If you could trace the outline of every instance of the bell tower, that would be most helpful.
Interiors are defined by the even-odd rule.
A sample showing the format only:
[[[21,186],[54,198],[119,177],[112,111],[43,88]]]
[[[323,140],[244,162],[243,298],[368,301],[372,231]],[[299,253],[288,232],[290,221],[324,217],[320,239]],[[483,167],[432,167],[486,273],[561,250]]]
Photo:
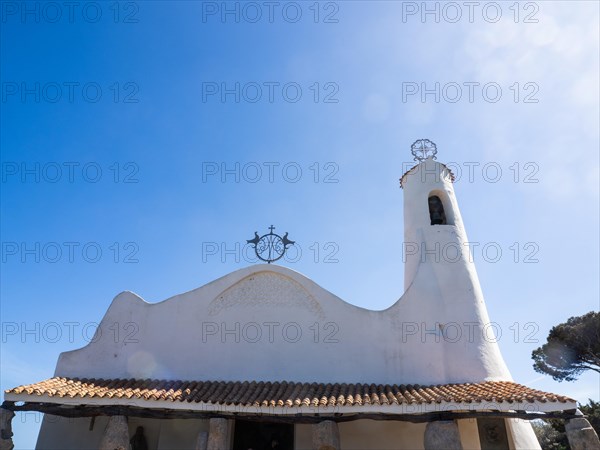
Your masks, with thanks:
[[[437,150],[435,144],[427,139],[416,140],[412,147],[413,154],[418,163],[403,175],[400,182],[404,192],[404,247],[405,263],[404,286],[406,291],[413,281],[419,264],[427,260],[440,261],[444,259],[457,259],[462,255],[467,256],[466,260],[469,261],[468,254],[467,238],[453,188],[454,175],[445,165],[436,161]]]
[[[404,191],[404,230],[405,292],[400,302],[412,306],[411,315],[420,319],[422,324],[435,323],[441,338],[433,345],[424,339],[418,352],[436,360],[429,373],[438,374],[446,383],[476,382],[496,380],[501,381],[513,381],[510,373],[502,357],[487,310],[473,259],[470,253],[469,243],[453,187],[454,177],[449,168],[436,160],[437,148],[428,138],[415,141],[411,149],[417,163],[401,177],[400,184]],[[505,424],[513,442],[512,448],[540,448],[530,424],[510,419],[495,424]],[[401,318],[409,317],[409,313],[402,313]],[[427,332],[434,331],[430,325]]]
[[[403,247],[405,267],[404,276],[405,292],[415,299],[422,318],[428,313],[437,324],[443,337],[443,349],[439,349],[447,381],[493,379],[511,379],[510,374],[503,360],[494,336],[474,262],[470,252],[469,243],[453,187],[454,176],[448,167],[436,160],[437,149],[434,143],[427,139],[420,139],[411,146],[417,164],[403,175],[400,182],[404,192],[404,240]]]

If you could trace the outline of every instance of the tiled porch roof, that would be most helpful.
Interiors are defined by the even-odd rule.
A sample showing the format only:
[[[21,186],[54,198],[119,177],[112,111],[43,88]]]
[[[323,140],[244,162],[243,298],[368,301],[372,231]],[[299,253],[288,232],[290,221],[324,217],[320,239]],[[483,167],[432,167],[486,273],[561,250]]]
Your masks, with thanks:
[[[270,382],[246,381],[242,382],[120,379],[86,379],[55,377],[37,383],[21,386],[5,391],[5,400],[14,401],[49,401],[56,404],[59,399],[72,400],[81,399],[82,404],[95,399],[108,400],[127,400],[156,401],[178,403],[225,405],[274,408],[331,407],[355,407],[359,410],[366,406],[415,405],[450,403],[455,404],[470,404],[472,408],[494,409],[493,403],[519,403],[521,409],[523,404],[554,404],[552,410],[570,409],[577,403],[570,398],[529,388],[513,382],[503,381],[426,386],[414,385],[392,385],[370,384]]]

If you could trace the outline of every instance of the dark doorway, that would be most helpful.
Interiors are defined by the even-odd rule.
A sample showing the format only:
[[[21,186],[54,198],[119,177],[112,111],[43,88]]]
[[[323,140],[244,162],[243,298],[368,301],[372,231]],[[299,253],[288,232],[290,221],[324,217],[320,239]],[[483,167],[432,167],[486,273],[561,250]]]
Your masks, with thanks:
[[[252,421],[236,420],[235,423],[233,450],[293,450],[294,446],[294,424],[284,424]]]

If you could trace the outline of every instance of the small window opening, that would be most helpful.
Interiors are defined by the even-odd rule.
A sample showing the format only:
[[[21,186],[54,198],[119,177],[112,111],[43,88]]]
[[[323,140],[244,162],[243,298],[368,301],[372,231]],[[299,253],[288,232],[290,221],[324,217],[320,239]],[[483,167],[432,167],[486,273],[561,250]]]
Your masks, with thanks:
[[[428,201],[431,225],[446,225],[447,223],[446,217],[442,202],[439,197],[434,195],[434,196],[429,197]]]

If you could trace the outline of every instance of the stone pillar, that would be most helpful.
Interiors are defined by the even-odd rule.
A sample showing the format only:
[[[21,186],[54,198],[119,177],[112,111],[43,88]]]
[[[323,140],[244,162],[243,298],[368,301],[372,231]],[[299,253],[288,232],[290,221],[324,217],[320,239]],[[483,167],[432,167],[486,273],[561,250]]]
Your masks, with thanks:
[[[209,430],[207,444],[207,450],[225,450],[229,449],[230,440],[229,437],[229,424],[227,419],[221,418],[211,418],[209,421]]]
[[[462,450],[462,446],[458,427],[455,421],[436,421],[428,423],[425,430],[424,445],[425,450],[444,450],[449,449],[458,450]]]
[[[13,411],[0,407],[0,450],[12,450],[14,446],[12,439],[13,434],[12,429],[12,418],[16,415]]]
[[[337,423],[332,421],[323,421],[316,424],[312,425],[312,442],[314,450],[340,450],[340,438],[339,429]]]
[[[127,418],[124,416],[110,416],[106,429],[105,429],[100,443],[99,450],[129,450],[129,432],[127,422]]]
[[[202,432],[199,432],[196,444],[195,450],[207,450],[208,442],[208,432],[204,431],[200,431]]]
[[[582,417],[568,420],[565,424],[565,429],[571,450],[600,450],[600,442],[598,436],[587,419]]]

